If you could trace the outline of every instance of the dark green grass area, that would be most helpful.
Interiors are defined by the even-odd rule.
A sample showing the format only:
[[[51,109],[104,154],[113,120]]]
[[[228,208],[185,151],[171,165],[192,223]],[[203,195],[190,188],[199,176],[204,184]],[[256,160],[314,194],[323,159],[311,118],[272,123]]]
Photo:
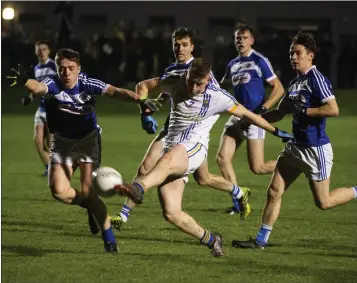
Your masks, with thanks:
[[[236,250],[229,245],[233,239],[244,239],[249,235],[255,236],[265,200],[265,192],[271,176],[256,176],[249,171],[244,145],[236,155],[233,163],[240,183],[252,189],[251,201],[253,209],[251,216],[245,221],[241,221],[238,216],[229,216],[223,212],[231,205],[229,195],[212,189],[199,187],[191,177],[186,188],[183,201],[183,209],[190,214],[204,227],[224,234],[225,256],[219,259],[211,257],[207,248],[199,245],[197,241],[177,230],[163,219],[155,188],[146,195],[144,204],[136,208],[122,232],[116,232],[120,253],[116,256],[104,254],[101,237],[89,234],[85,211],[78,207],[64,205],[52,199],[45,178],[39,176],[43,170],[32,141],[35,104],[26,109],[18,105],[21,94],[18,89],[10,92],[6,90],[2,94],[2,135],[1,214],[2,282],[210,282],[285,282],[357,283],[357,201],[328,211],[321,211],[316,208],[306,180],[303,176],[289,189],[283,199],[281,214],[271,236],[270,246],[264,250]],[[98,101],[98,122],[103,128],[103,165],[115,167],[127,181],[132,178],[139,163],[153,137],[141,130],[136,106],[100,97]],[[340,108],[341,117],[328,119],[328,133],[332,141],[335,157],[330,188],[357,185],[357,118],[354,106],[357,94],[352,92],[336,92]],[[212,130],[209,153],[210,172],[219,173],[215,160],[221,131],[228,116],[223,114]],[[267,133],[265,148],[267,159],[275,159],[284,145],[277,139]],[[118,213],[124,200],[123,198],[104,199],[111,213]],[[291,116],[277,124],[280,128],[291,131]],[[167,111],[156,115],[160,125],[165,121]],[[73,178],[73,186],[79,188],[78,171]]]

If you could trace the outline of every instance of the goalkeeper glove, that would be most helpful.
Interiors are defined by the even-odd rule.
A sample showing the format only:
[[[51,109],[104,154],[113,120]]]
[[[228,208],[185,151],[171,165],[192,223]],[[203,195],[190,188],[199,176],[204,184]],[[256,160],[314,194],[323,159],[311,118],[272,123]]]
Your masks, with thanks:
[[[12,74],[11,75],[6,77],[6,78],[10,80],[11,84],[10,83],[10,87],[17,85],[24,86],[27,82],[29,78],[28,74],[27,73],[21,64],[18,64],[18,69],[11,68],[10,70]]]
[[[158,124],[156,120],[150,115],[146,113],[142,113],[141,116],[142,127],[148,134],[152,134],[156,133],[158,126]]]

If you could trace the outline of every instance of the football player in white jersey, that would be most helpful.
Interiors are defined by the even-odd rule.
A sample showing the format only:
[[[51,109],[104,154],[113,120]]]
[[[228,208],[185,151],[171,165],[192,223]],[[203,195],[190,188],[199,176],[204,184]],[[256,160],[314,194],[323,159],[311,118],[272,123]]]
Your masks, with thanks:
[[[282,98],[284,93],[284,89],[280,81],[275,74],[268,59],[252,48],[255,38],[255,33],[251,26],[244,24],[237,24],[234,34],[235,45],[238,52],[238,56],[230,61],[228,65],[227,72],[221,83],[228,76],[231,80],[234,91],[234,95],[238,102],[254,113],[260,114],[266,111]],[[221,138],[220,146],[217,155],[217,163],[224,177],[232,183],[237,183],[236,175],[233,167],[232,160],[237,149],[247,140],[247,152],[249,167],[254,174],[269,174],[273,172],[276,162],[275,160],[264,161],[264,147],[265,131],[253,125],[248,125],[241,119],[234,116],[231,116],[225,126]],[[265,90],[264,81],[271,86],[272,90],[267,100],[265,100]],[[234,205],[229,211],[232,214],[236,213]]]
[[[140,100],[139,96],[134,92],[107,84],[99,80],[80,75],[81,66],[79,53],[71,49],[60,49],[57,53],[55,59],[58,76],[52,79],[46,79],[40,82],[29,78],[20,64],[18,70],[12,69],[13,76],[7,76],[12,82],[12,86],[16,84],[24,86],[35,96],[46,96],[46,108],[48,127],[53,136],[50,152],[50,163],[48,179],[49,185],[53,198],[66,204],[75,205],[87,209],[89,217],[89,225],[93,234],[97,234],[101,230],[105,248],[107,252],[118,252],[115,238],[105,204],[91,188],[91,177],[93,169],[100,165],[101,153],[101,142],[100,129],[97,125],[95,110],[95,95],[102,95],[125,100],[129,99],[138,102],[143,108],[148,107],[154,111],[158,110],[154,104],[150,104],[150,100]],[[79,166],[81,191],[71,187],[71,177],[78,166]]]
[[[297,77],[290,82],[287,94],[282,100],[277,109],[263,114],[266,119],[273,122],[279,121],[287,114],[293,113],[293,128],[294,140],[287,143],[278,158],[275,170],[269,186],[261,224],[256,237],[245,241],[236,240],[232,242],[233,247],[240,248],[262,248],[266,246],[274,225],[279,215],[283,194],[296,179],[303,173],[307,178],[316,206],[323,210],[329,209],[346,203],[357,198],[357,186],[343,187],[330,191],[330,175],[333,163],[333,153],[331,144],[325,130],[327,117],[335,117],[339,115],[339,108],[332,90],[331,84],[327,78],[318,71],[312,63],[316,52],[316,42],[309,33],[299,32],[294,38],[290,47],[290,59],[292,67],[297,73]]]
[[[182,231],[200,240],[201,244],[208,246],[213,256],[223,256],[222,239],[221,234],[214,234],[198,225],[192,217],[182,211],[182,198],[187,176],[195,171],[206,159],[208,147],[209,133],[216,120],[211,118],[222,112],[227,111],[239,117],[243,117],[252,123],[283,139],[291,139],[291,135],[274,127],[261,117],[251,112],[237,102],[229,93],[213,84],[210,80],[211,65],[206,59],[198,58],[193,60],[187,72],[181,75],[169,76],[162,80],[156,78],[155,82],[162,92],[169,94],[171,98],[170,122],[161,156],[152,170],[144,176],[137,177],[132,183],[114,186],[120,195],[126,195],[136,203],[142,203],[144,192],[153,187],[159,187],[159,195],[165,219]]]
[[[140,96],[146,97],[149,91],[153,91],[157,79],[163,79],[168,76],[175,74],[181,74],[187,71],[193,59],[192,54],[194,50],[194,45],[196,33],[193,29],[187,28],[178,28],[173,32],[172,36],[173,52],[176,59],[176,62],[167,67],[163,75],[159,78],[154,78],[143,81],[137,84],[136,91]],[[240,215],[242,220],[246,219],[250,213],[249,194],[249,189],[244,187],[240,187],[236,184],[232,183],[221,176],[209,173],[207,161],[206,159],[194,173],[194,177],[199,185],[212,187],[229,193],[233,201],[235,209],[240,211]],[[169,116],[165,123],[164,127],[154,139],[150,145],[138,169],[136,177],[144,176],[152,169],[159,159],[164,146],[165,136],[168,134]],[[120,230],[122,228],[123,222],[127,222],[131,212],[136,203],[127,198],[119,214],[111,216],[111,221],[114,227]],[[147,132],[151,134],[156,132],[157,124],[150,113],[142,113],[142,126]],[[219,85],[211,72],[210,81],[219,88]],[[218,114],[210,119],[219,119]]]

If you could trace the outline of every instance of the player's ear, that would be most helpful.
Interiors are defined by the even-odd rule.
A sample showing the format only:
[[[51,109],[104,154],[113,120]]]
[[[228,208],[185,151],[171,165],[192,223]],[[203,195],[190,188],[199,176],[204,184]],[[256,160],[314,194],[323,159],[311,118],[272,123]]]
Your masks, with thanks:
[[[192,44],[191,47],[191,52],[193,52],[194,48],[194,44]]]
[[[309,55],[311,62],[314,58],[314,54],[315,56],[314,52],[310,52]]]

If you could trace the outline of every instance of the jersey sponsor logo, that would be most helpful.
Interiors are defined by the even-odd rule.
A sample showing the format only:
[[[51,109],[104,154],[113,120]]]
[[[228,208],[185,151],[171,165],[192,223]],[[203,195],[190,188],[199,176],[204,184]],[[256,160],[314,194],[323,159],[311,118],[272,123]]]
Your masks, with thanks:
[[[232,82],[233,86],[235,86],[239,84],[241,84],[248,83],[251,79],[251,75],[249,73],[245,72],[241,73],[239,73],[232,76]]]
[[[92,98],[92,96],[88,95],[83,92],[80,93],[75,95],[70,95],[63,91],[61,91],[57,96],[56,94],[56,99],[60,102],[58,105],[59,110],[70,113],[78,115],[86,115],[90,113],[94,110],[94,106],[88,103]]]
[[[47,77],[56,75],[56,73],[53,69],[49,67],[45,67],[45,68],[36,69],[35,72],[35,78],[38,80],[42,80]]]
[[[236,63],[231,66],[231,73],[233,74],[237,72],[242,72],[251,70],[255,70],[256,69],[256,65],[254,61],[249,61],[247,62],[240,62]]]

